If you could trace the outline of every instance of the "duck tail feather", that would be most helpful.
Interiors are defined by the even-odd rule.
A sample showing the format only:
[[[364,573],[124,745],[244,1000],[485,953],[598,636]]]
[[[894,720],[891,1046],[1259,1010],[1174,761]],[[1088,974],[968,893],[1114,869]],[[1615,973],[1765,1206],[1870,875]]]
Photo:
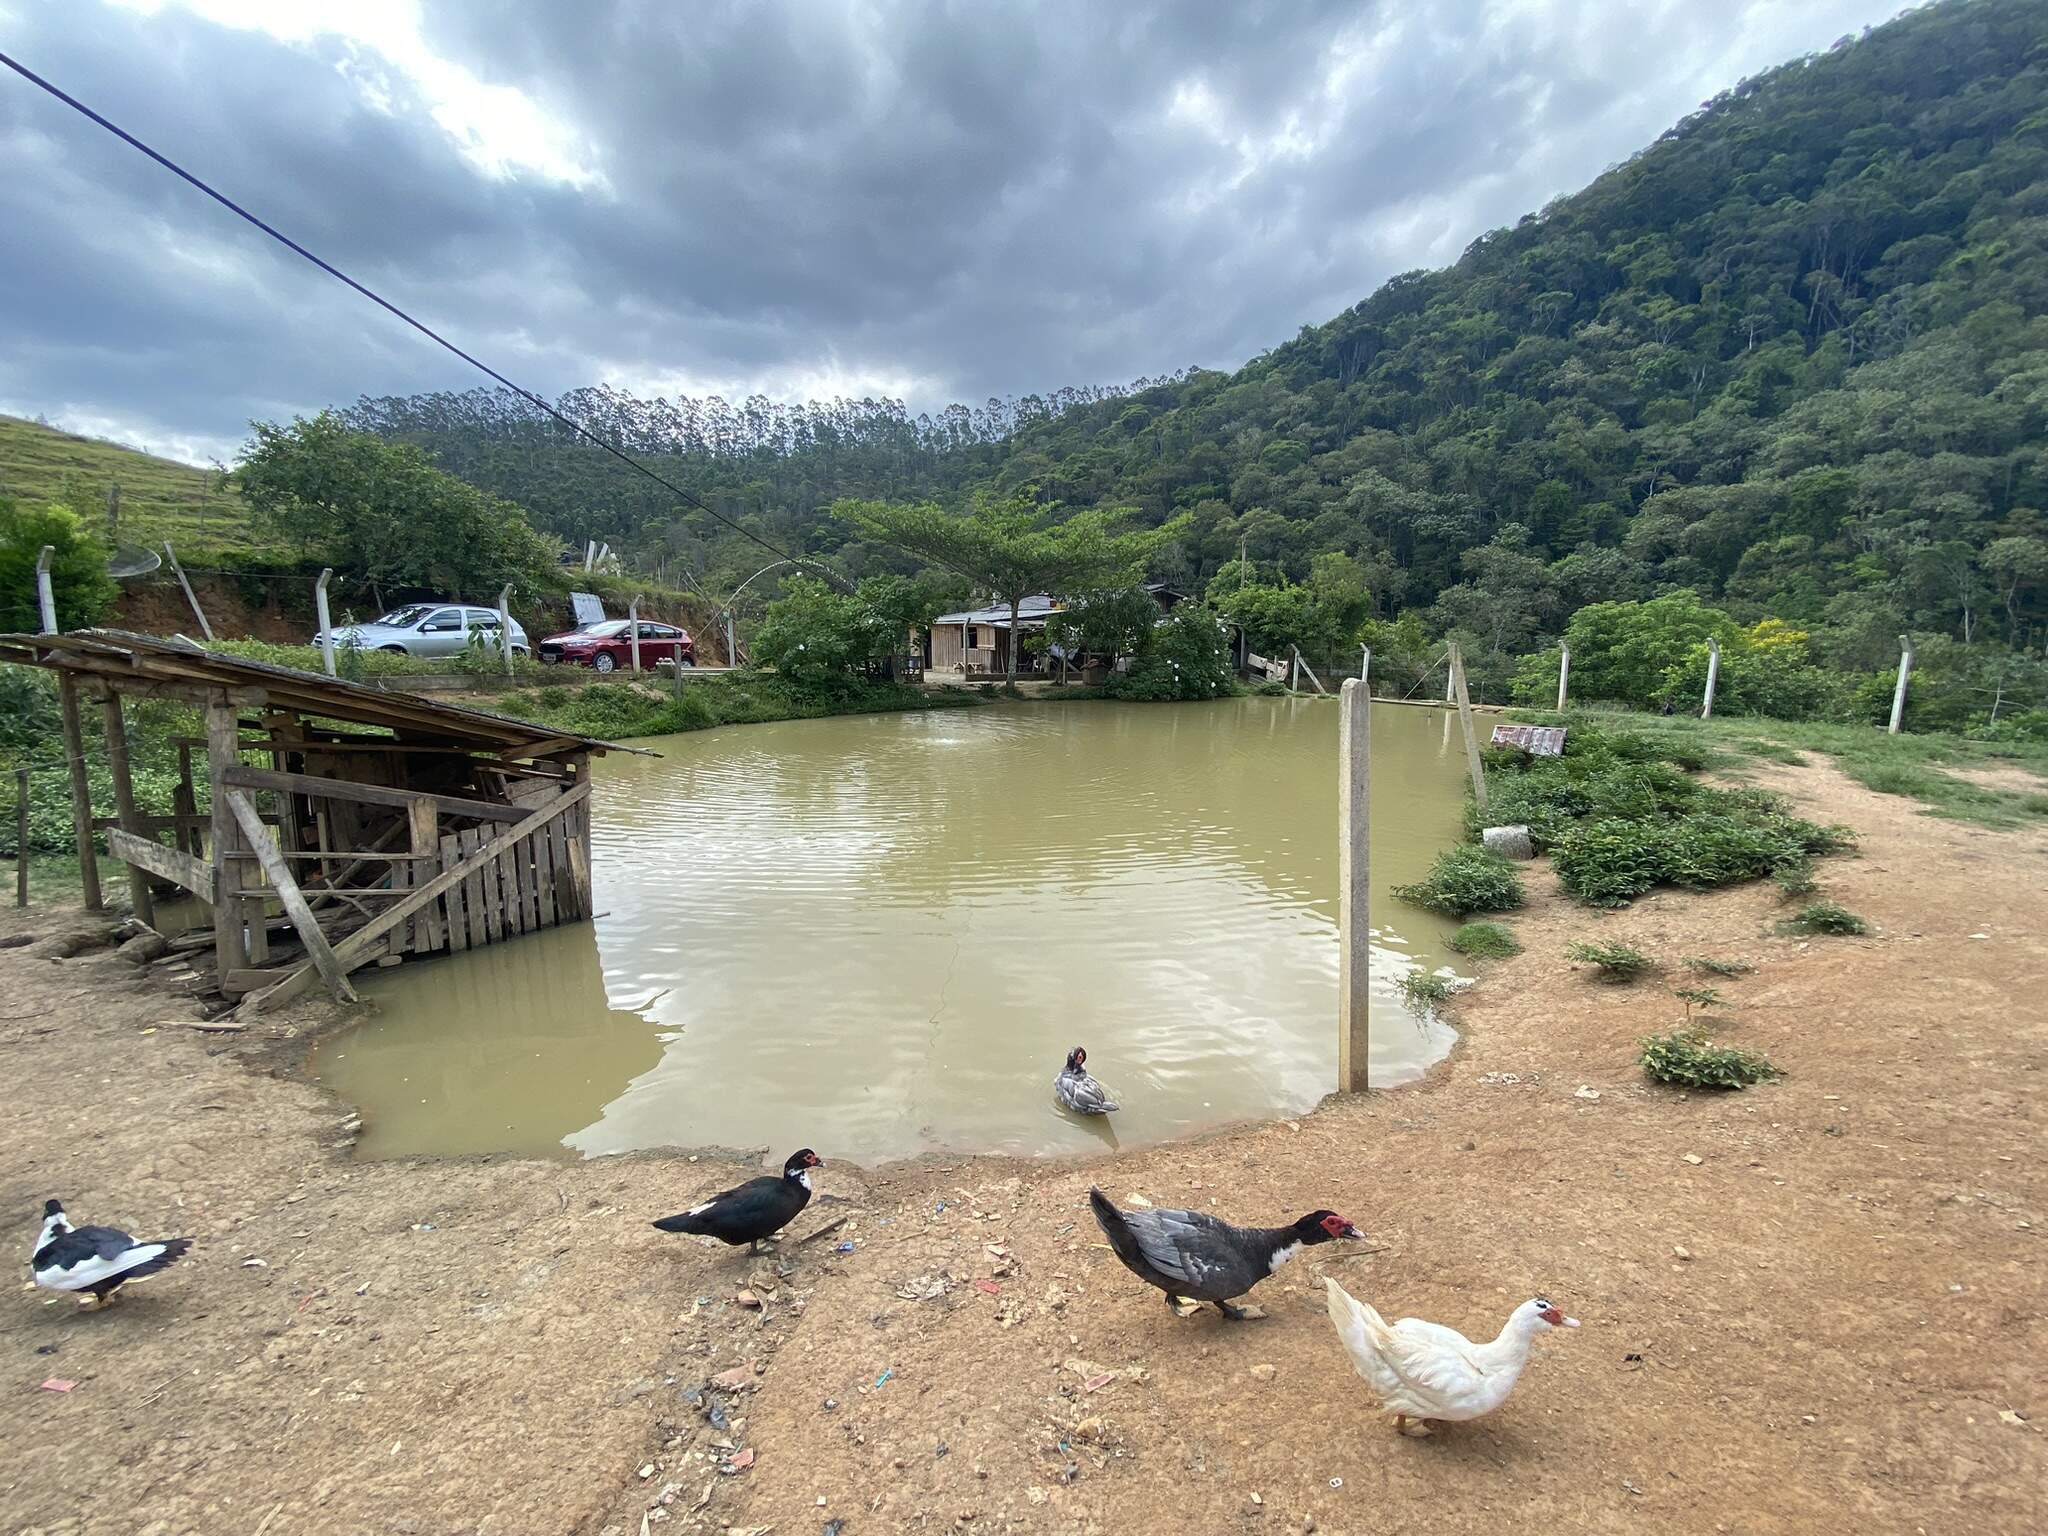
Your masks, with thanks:
[[[122,1270],[122,1279],[135,1279],[154,1274],[167,1267],[188,1252],[191,1246],[190,1238],[177,1238],[138,1245],[139,1248],[152,1248],[160,1250],[149,1257]]]
[[[1123,1214],[1098,1188],[1091,1188],[1089,1199],[1091,1210],[1112,1248],[1127,1265],[1137,1262],[1139,1257],[1138,1245],[1130,1231]]]
[[[700,1235],[704,1232],[701,1212],[686,1212],[656,1220],[651,1225],[666,1232]]]

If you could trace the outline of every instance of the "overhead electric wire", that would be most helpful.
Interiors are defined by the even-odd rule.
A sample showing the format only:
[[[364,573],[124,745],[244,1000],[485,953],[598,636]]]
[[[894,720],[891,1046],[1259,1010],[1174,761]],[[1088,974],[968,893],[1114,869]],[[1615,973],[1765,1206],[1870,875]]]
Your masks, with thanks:
[[[632,469],[656,482],[689,504],[791,564],[818,570],[846,586],[846,579],[821,562],[794,555],[716,509],[699,496],[644,465],[617,446],[588,429],[536,393],[515,382],[245,208],[162,153],[2,51],[0,62],[321,270],[364,297]]]

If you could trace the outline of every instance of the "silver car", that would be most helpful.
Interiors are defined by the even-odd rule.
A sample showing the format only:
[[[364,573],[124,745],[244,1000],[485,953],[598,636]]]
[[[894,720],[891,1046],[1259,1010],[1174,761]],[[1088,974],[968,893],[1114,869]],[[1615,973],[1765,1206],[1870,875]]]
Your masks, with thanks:
[[[495,651],[498,646],[499,614],[493,609],[457,604],[409,604],[367,623],[334,627],[333,640],[337,646],[355,645],[363,649],[396,652],[423,657],[459,656],[468,648],[473,632],[481,635],[480,643]],[[517,620],[511,620],[510,647],[516,657],[530,654],[529,638]],[[323,636],[316,632],[312,644],[321,645]]]

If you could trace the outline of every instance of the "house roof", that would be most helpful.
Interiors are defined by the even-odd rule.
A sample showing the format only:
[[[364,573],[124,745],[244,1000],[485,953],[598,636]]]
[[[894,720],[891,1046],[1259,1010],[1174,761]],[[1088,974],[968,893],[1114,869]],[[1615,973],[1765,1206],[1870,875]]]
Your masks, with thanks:
[[[937,624],[958,624],[965,623],[1006,625],[1010,619],[1010,606],[1005,603],[982,608],[940,615],[933,622]],[[1019,619],[1042,618],[1059,609],[1061,605],[1049,596],[1040,594],[1024,597],[1019,604]]]
[[[399,689],[388,689],[205,649],[190,641],[105,629],[54,634],[0,634],[0,661],[43,666],[97,679],[120,692],[141,695],[219,688],[261,690],[268,702],[297,712],[444,739],[468,748],[522,756],[542,748],[549,752],[579,750],[645,753],[645,749],[623,746],[482,710],[450,704]]]

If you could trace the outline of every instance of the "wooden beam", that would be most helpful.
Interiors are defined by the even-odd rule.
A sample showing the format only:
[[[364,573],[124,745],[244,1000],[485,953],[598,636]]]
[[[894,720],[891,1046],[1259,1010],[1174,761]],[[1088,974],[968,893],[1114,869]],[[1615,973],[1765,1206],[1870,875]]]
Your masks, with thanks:
[[[76,847],[80,866],[84,905],[89,910],[100,910],[104,905],[97,866],[89,780],[85,758],[78,688],[75,678],[68,672],[59,671],[58,688],[64,745],[67,758],[74,815]]]
[[[502,850],[502,842],[524,840],[588,796],[589,786],[586,781],[564,792],[560,797],[518,822],[503,838],[486,844],[471,856],[417,887],[406,899],[390,908],[336,946],[333,954],[346,972],[371,959],[372,947],[416,912],[463,881]],[[317,974],[310,965],[302,965],[283,981],[244,1000],[236,1014],[252,1016],[291,999],[304,989]]]
[[[210,906],[218,901],[214,868],[184,853],[116,828],[107,831],[109,849],[113,856],[131,866],[154,874],[192,892]]]
[[[325,936],[294,879],[288,865],[278,854],[253,804],[241,790],[231,789],[226,793],[230,809],[258,857],[264,871],[306,949],[311,962],[339,1001],[355,1003],[358,999]]]
[[[226,801],[228,786],[224,775],[238,763],[239,737],[236,712],[231,701],[220,697],[206,704],[211,823],[210,843],[216,876],[217,901],[214,908],[215,970],[221,977],[248,967],[249,951],[243,928],[242,904],[234,898],[242,886],[242,867],[231,857],[238,844],[238,824]]]
[[[110,692],[104,701],[103,724],[105,743],[110,763],[121,830],[139,838],[142,830],[135,798],[126,736],[123,706],[118,695]],[[143,924],[154,926],[154,913],[147,869],[139,863],[128,861],[132,912]]]
[[[520,821],[526,813],[519,807],[492,802],[407,790],[311,775],[236,766],[228,773],[228,782],[238,787],[282,790],[317,797],[407,809],[419,800],[431,801],[439,814],[470,817],[481,820],[510,823]]]

